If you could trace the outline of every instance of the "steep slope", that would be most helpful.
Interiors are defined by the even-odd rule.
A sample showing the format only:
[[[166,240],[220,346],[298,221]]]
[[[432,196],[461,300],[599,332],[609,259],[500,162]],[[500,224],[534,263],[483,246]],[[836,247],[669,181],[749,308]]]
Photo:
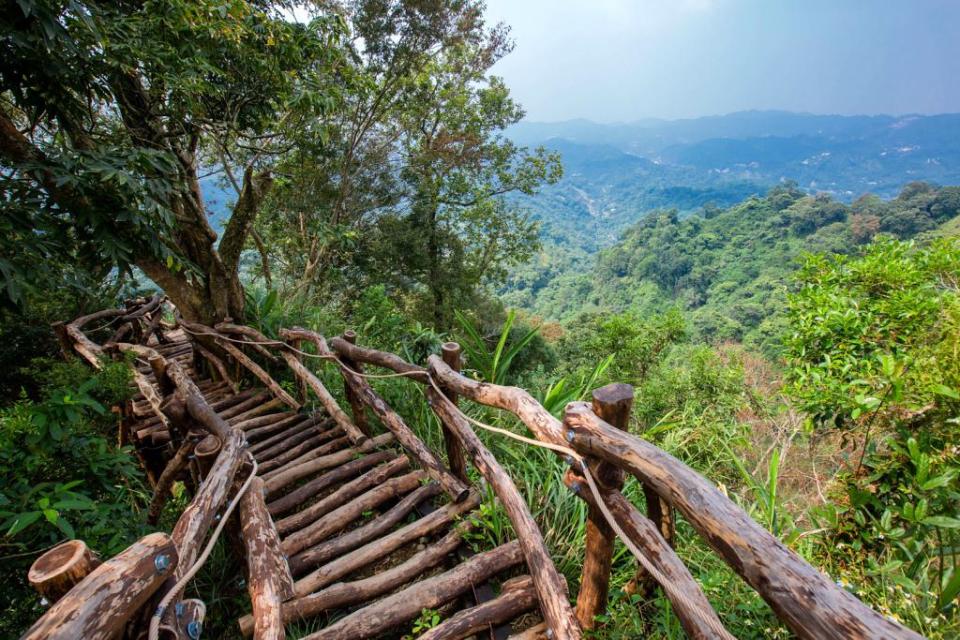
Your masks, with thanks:
[[[530,300],[534,311],[550,318],[567,319],[581,312],[633,310],[643,314],[678,306],[690,312],[696,331],[715,340],[734,339],[765,345],[779,332],[777,311],[782,308],[789,274],[796,268],[798,257],[805,252],[849,253],[881,232],[905,239],[933,232],[960,213],[960,187],[937,188],[923,183],[912,183],[890,202],[868,196],[848,205],[824,195],[811,196],[792,185],[778,186],[762,197],[752,197],[723,211],[713,208],[682,219],[675,211],[653,214],[630,227],[618,243],[602,251],[591,269],[564,273],[539,287],[516,278],[511,282],[513,301]]]

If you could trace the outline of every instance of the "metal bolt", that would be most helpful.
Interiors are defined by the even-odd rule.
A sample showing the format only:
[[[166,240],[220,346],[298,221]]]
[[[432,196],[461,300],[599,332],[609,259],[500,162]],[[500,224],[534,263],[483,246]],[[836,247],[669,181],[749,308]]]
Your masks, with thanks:
[[[579,482],[575,482],[571,484],[570,489],[575,493],[579,493],[581,488]]]
[[[546,637],[552,639],[554,636],[553,630],[551,629],[547,629],[546,633]]]
[[[574,466],[575,462],[574,458],[570,455],[566,455],[564,458],[565,462],[570,466]]]
[[[166,571],[171,565],[171,560],[169,556],[165,554],[161,554],[156,557],[154,562],[156,570],[161,573]]]
[[[566,438],[568,442],[572,442],[574,438],[575,434],[573,430],[569,429],[566,434]]]
[[[195,620],[188,623],[186,627],[187,635],[193,640],[197,640],[200,638],[202,631],[202,623]]]

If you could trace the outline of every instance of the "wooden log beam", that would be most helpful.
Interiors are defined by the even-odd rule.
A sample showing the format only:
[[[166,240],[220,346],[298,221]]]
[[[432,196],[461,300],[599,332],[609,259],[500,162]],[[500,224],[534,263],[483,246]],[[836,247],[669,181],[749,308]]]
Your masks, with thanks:
[[[407,362],[395,354],[362,347],[349,342],[343,338],[335,337],[329,343],[330,348],[340,356],[345,357],[351,361],[370,364],[391,370],[400,373],[410,374],[409,377],[422,383],[426,383],[428,379],[428,374],[425,368]]]
[[[226,408],[216,410],[218,414],[223,420],[228,421],[232,418],[243,414],[251,409],[263,404],[268,401],[269,394],[261,390],[257,390],[258,392],[238,403],[234,403]]]
[[[212,365],[220,377],[230,388],[235,395],[238,391],[239,387],[229,374],[228,370],[223,360],[211,352],[198,342],[192,346],[204,359]]]
[[[582,632],[569,602],[566,585],[553,563],[540,530],[533,518],[526,503],[507,473],[493,455],[482,443],[450,400],[430,386],[427,389],[427,398],[434,411],[456,436],[466,451],[474,465],[495,492],[508,516],[518,539],[536,588],[544,618],[558,638],[580,639]]]
[[[171,534],[180,552],[182,567],[184,572],[190,568],[196,559],[207,532],[214,522],[218,511],[224,505],[233,485],[235,476],[241,464],[243,438],[240,432],[233,430],[222,440],[222,448],[190,504],[185,509],[178,520]],[[177,579],[183,576],[178,569]]]
[[[465,455],[459,440],[446,423],[441,420],[441,425],[449,466],[453,475],[468,483]],[[461,368],[461,346],[455,342],[444,342],[441,348],[443,362],[453,370],[459,372]],[[458,397],[455,391],[445,388],[444,393],[453,405],[457,405]]]
[[[389,450],[374,452],[347,462],[309,481],[280,498],[268,503],[268,509],[272,516],[276,517],[296,507],[336,483],[352,478],[367,469],[394,457],[395,453]]]
[[[268,480],[289,470],[303,465],[311,461],[328,455],[350,444],[348,436],[339,436],[319,447],[310,450],[287,462],[275,469],[261,475]],[[339,435],[339,427],[333,433],[333,435]]]
[[[533,433],[540,440],[556,444],[565,443],[565,432],[561,422],[544,408],[527,392],[521,388],[504,386],[472,380],[451,369],[439,356],[431,355],[428,359],[428,369],[431,375],[444,389],[448,389],[481,404],[509,411],[515,414]]]
[[[403,520],[420,504],[438,495],[442,491],[436,483],[431,482],[408,494],[389,510],[362,526],[313,547],[288,559],[292,574],[296,576],[335,557],[337,560],[316,570],[302,580],[301,591],[305,594],[325,585],[369,561],[369,557],[386,552],[446,525],[458,515],[472,510],[479,502],[475,495],[460,504],[450,503],[407,526],[384,536],[394,526]],[[368,547],[358,548],[368,543]]]
[[[820,639],[861,639],[920,640],[922,636],[877,613],[803,560],[753,520],[707,480],[672,456],[640,438],[617,430],[595,415],[585,403],[571,403],[567,409],[565,420],[572,446],[583,455],[594,456],[621,467],[649,485],[683,515],[716,553],[765,599],[777,615],[799,638]]]
[[[429,545],[400,564],[361,580],[335,584],[319,592],[285,602],[282,606],[282,617],[285,624],[300,619],[305,619],[334,608],[341,608],[370,600],[396,588],[440,564],[461,545],[464,532],[470,527],[470,523],[464,522],[437,541]],[[249,615],[240,620],[241,633],[248,637],[254,630],[253,617]]]
[[[350,384],[344,380],[344,393],[347,400],[350,405],[354,423],[365,435],[369,436],[372,432],[366,416],[365,405],[361,398],[357,396]],[[361,364],[350,359],[349,356],[341,356],[339,361],[348,368],[359,373],[363,373],[363,368]],[[356,334],[352,329],[344,332],[342,339],[349,344],[356,344]]]
[[[414,433],[403,420],[372,388],[364,378],[350,371],[338,363],[343,377],[356,393],[377,416],[386,428],[396,436],[398,442],[436,482],[438,482],[455,502],[465,499],[469,492],[468,486],[449,471]],[[321,335],[301,329],[292,329],[282,333],[286,337],[309,341],[314,344],[319,354],[327,356],[333,356]]]
[[[471,589],[473,585],[484,581],[506,569],[519,564],[523,558],[518,541],[512,541],[494,549],[473,556],[447,572],[420,581],[394,594],[358,610],[317,632],[306,636],[303,640],[330,640],[344,638],[364,639],[373,637],[400,624],[417,617],[423,609],[439,607]]]
[[[428,477],[423,470],[417,470],[402,476],[388,480],[334,510],[285,538],[282,543],[283,553],[287,556],[292,556],[344,529],[353,522],[361,518],[362,514],[392,499],[405,495],[419,486],[421,481]]]
[[[120,636],[128,622],[178,566],[177,548],[171,537],[164,533],[153,533],[141,539],[116,556],[104,562],[85,577],[54,605],[21,636],[21,640],[113,640]]]
[[[400,456],[376,467],[350,482],[346,483],[330,494],[306,508],[276,522],[277,531],[281,535],[285,535],[303,528],[337,508],[343,506],[346,502],[367,491],[382,484],[396,474],[409,468],[409,459],[405,456]]]
[[[216,339],[218,345],[262,382],[271,392],[276,397],[295,410],[300,410],[300,404],[275,381],[262,367],[241,351],[241,350],[218,334],[211,332],[210,334]]]
[[[227,420],[228,424],[235,426],[240,423],[250,419],[254,417],[262,415],[280,407],[285,403],[278,398],[272,398],[246,410],[241,413],[236,414]]]
[[[503,583],[499,596],[468,609],[462,610],[418,636],[418,640],[462,640],[486,630],[495,625],[505,623],[536,607],[537,597],[532,578],[528,575],[513,577]]]
[[[346,413],[340,407],[334,398],[315,374],[306,367],[292,352],[284,351],[281,355],[295,376],[305,384],[316,396],[327,412],[346,434],[350,437],[354,444],[358,444],[367,439],[367,435],[357,427]]]
[[[147,523],[155,526],[175,480],[187,465],[190,457],[194,450],[196,443],[193,439],[187,438],[183,442],[175,454],[167,464],[160,476],[155,487],[153,496],[149,505],[147,516]]]
[[[606,613],[615,534],[596,505],[588,502],[589,506],[585,537],[585,557],[581,575],[580,587],[577,598],[576,613],[577,620],[583,629],[593,629],[596,625],[595,617]],[[627,431],[634,395],[633,388],[625,384],[612,384],[595,390],[593,394],[593,410],[615,427]],[[600,484],[619,490],[623,483],[622,472],[617,468],[604,463],[593,468]]]
[[[279,536],[268,513],[264,499],[263,481],[256,477],[240,501],[241,533],[245,549],[248,568],[247,585],[253,608],[253,630],[257,640],[285,640],[285,631],[281,611],[281,603],[293,596],[293,582],[286,561],[281,552]]]
[[[28,581],[37,592],[51,604],[55,603],[91,572],[101,564],[100,560],[96,557],[82,540],[71,540],[60,544],[43,554],[34,561],[28,572]]]
[[[331,429],[323,429],[315,425],[310,425],[309,429],[301,431],[293,435],[271,447],[256,454],[262,471],[267,472],[281,467],[292,460],[298,458],[306,452],[317,447],[331,440],[345,438],[338,426]]]
[[[723,638],[713,629],[722,625],[700,587],[687,568],[664,538],[654,523],[640,513],[618,490],[601,487],[601,497],[619,526],[634,544],[655,567],[685,597],[677,598],[671,590],[666,593],[681,624],[688,637],[697,640],[712,640]],[[564,478],[565,484],[587,503],[591,511],[600,511],[585,479],[569,468]]]
[[[311,460],[301,465],[286,470],[272,477],[266,481],[267,496],[273,498],[280,490],[301,479],[323,470],[335,467],[348,462],[358,454],[367,453],[387,444],[394,440],[393,434],[387,433],[366,441],[357,446]]]
[[[309,438],[329,430],[332,421],[317,414],[305,416],[303,420],[282,432],[265,439],[250,446],[250,451],[258,456],[258,460],[262,454],[263,459],[268,459]]]

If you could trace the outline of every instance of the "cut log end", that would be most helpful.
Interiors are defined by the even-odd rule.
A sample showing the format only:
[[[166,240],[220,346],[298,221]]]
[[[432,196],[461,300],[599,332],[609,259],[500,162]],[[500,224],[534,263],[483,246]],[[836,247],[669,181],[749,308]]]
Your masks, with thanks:
[[[55,547],[37,558],[28,571],[28,582],[50,603],[56,602],[101,563],[82,540],[70,540]]]

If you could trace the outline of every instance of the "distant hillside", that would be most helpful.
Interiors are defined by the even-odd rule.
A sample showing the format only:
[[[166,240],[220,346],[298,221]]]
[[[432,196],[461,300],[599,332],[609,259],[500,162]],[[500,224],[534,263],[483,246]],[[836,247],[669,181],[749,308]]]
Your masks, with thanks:
[[[620,242],[602,251],[594,264],[580,262],[580,268],[555,272],[552,278],[543,278],[536,266],[517,271],[503,295],[509,303],[525,306],[548,318],[569,319],[580,313],[632,310],[645,314],[678,306],[691,313],[695,330],[705,337],[721,340],[732,339],[772,347],[772,339],[780,334],[779,315],[789,274],[798,266],[796,260],[804,251],[849,253],[881,232],[901,238],[950,233],[956,229],[960,205],[960,187],[937,188],[924,183],[912,183],[891,201],[867,196],[847,205],[826,195],[812,196],[791,184],[776,187],[763,197],[752,197],[726,209],[710,208],[682,219],[674,212],[662,212],[645,218],[628,229]]]
[[[517,143],[546,146],[562,153],[566,169],[564,180],[535,197],[519,199],[544,223],[544,238],[591,252],[614,241],[625,227],[655,208],[677,208],[682,214],[709,203],[723,207],[791,179],[809,193],[825,192],[847,203],[868,192],[887,198],[894,197],[906,183],[921,180],[943,185],[960,184],[960,114],[933,116],[831,116],[755,111],[687,120],[646,120],[634,123],[600,124],[582,120],[553,123],[520,122],[507,132]]]
[[[694,212],[720,221],[711,225],[742,228],[747,243],[751,231],[759,233],[770,221],[753,220],[755,203],[767,201],[761,196],[776,185],[795,184],[786,190],[796,197],[826,193],[836,203],[851,203],[867,193],[888,199],[896,198],[905,185],[919,180],[941,185],[960,184],[960,114],[933,116],[831,116],[755,111],[687,120],[646,120],[633,123],[601,124],[580,120],[555,123],[521,122],[507,132],[519,144],[547,146],[563,155],[565,178],[535,196],[514,199],[542,223],[543,252],[530,263],[514,269],[509,285],[501,292],[507,302],[557,319],[566,317],[583,303],[592,308],[643,306],[653,299],[671,301],[679,296],[650,287],[648,278],[641,279],[631,291],[614,291],[591,279],[611,276],[594,268],[598,253],[612,246],[631,228],[624,241],[604,253],[600,264],[625,251],[645,227],[636,224],[653,211],[675,210],[677,225]],[[783,237],[791,247],[781,257],[787,260],[817,238],[801,241],[804,234]],[[912,212],[897,209],[905,227],[911,227]],[[735,334],[757,330],[749,320],[745,328],[731,330]]]

